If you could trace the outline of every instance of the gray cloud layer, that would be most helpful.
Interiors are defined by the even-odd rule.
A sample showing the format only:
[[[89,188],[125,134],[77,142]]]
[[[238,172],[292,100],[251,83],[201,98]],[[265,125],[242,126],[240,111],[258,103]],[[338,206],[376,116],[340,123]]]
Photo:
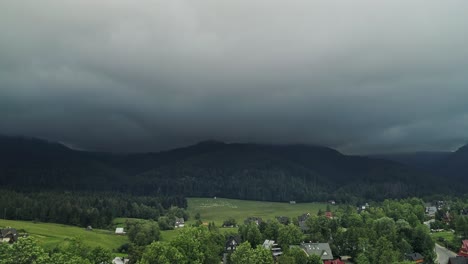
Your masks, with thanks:
[[[425,149],[446,151],[466,142],[468,127],[468,1],[391,0],[385,1],[346,1],[324,0],[313,1],[239,0],[234,1],[206,0],[173,0],[167,1],[145,0],[41,0],[5,0],[0,3],[0,133],[36,136],[69,143],[80,148],[115,151],[150,151],[180,146],[206,139],[217,139],[229,141],[276,143],[312,143],[332,146],[349,153],[387,152]]]

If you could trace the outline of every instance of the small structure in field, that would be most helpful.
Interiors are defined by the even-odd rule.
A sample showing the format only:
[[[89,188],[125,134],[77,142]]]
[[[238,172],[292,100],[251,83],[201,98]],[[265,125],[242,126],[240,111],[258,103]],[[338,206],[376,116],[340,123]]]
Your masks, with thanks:
[[[259,225],[263,222],[262,218],[258,217],[248,217],[248,218],[244,220],[244,224],[249,225],[247,224],[254,223],[257,225]]]
[[[290,200],[292,201],[289,201],[290,204],[296,204],[296,201]]]
[[[117,229],[116,227],[115,234],[120,235],[124,235],[127,233],[123,230],[125,229],[121,227],[118,227]]]

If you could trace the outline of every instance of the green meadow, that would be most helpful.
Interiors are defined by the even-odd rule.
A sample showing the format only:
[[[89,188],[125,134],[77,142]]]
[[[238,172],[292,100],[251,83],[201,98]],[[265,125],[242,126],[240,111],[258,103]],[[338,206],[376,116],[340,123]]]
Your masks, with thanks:
[[[227,218],[235,218],[238,224],[242,224],[246,218],[251,216],[260,217],[265,220],[272,219],[278,216],[285,216],[293,218],[305,213],[315,214],[320,210],[326,210],[327,203],[299,203],[295,204],[272,202],[249,201],[241,200],[218,198],[188,198],[188,211],[191,218],[186,223],[186,227],[196,222],[194,218],[198,212],[201,216],[201,220],[206,224],[213,221],[219,228]],[[39,223],[23,221],[4,220],[0,219],[0,227],[14,227],[21,233],[25,232],[37,239],[40,244],[47,249],[51,249],[65,242],[70,238],[77,237],[81,239],[87,246],[94,247],[101,246],[115,252],[117,248],[128,241],[128,237],[115,235],[113,231],[95,229],[91,231],[87,231],[83,228],[65,225],[49,223]],[[180,229],[175,230],[161,231],[161,241],[171,241],[178,233]],[[141,219],[125,218],[116,218],[113,222],[113,226],[124,227],[127,220],[130,221],[146,221]],[[221,228],[221,232],[237,232],[237,228]]]
[[[294,218],[305,213],[315,214],[320,210],[326,210],[327,204],[325,203],[300,203],[294,204],[274,202],[269,202],[251,201],[230,199],[218,198],[188,198],[188,211],[191,218],[188,224],[193,223],[194,221],[194,216],[199,212],[203,222],[214,222],[217,226],[221,226],[226,219],[231,218],[235,218],[238,224],[243,224],[243,222],[246,218],[251,216],[260,217],[265,220],[272,219],[278,216],[286,216],[291,218]]]
[[[88,231],[83,228],[65,225],[49,223],[37,223],[25,221],[17,221],[0,219],[0,227],[12,227],[17,229],[19,233],[27,233],[38,241],[40,245],[47,249],[51,249],[67,241],[68,239],[76,237],[81,239],[85,245],[92,247],[100,246],[108,249],[114,251],[123,244],[128,242],[127,236],[121,236],[115,235],[113,231],[95,229],[91,231]]]

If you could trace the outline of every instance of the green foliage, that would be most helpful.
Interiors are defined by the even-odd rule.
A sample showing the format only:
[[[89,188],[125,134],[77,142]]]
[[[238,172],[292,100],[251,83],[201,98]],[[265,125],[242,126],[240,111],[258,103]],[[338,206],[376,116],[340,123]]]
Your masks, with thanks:
[[[156,219],[161,215],[165,213],[164,206],[171,205],[186,206],[186,200],[175,197],[165,197],[135,196],[127,194],[117,193],[76,193],[68,192],[64,193],[52,192],[38,192],[24,193],[2,190],[0,190],[0,207],[2,210],[2,218],[20,220],[47,222],[59,223],[84,227],[91,226],[94,228],[107,228],[115,217],[124,217],[150,219]],[[182,209],[174,209],[171,207],[168,212],[171,215],[179,215],[186,216],[186,212]]]
[[[68,240],[68,242],[61,245],[58,249],[58,253],[52,255],[53,263],[67,263],[71,264],[78,263],[101,264],[111,264],[112,260],[112,256],[111,252],[107,249],[100,247],[96,247],[92,249],[84,243],[84,241],[80,238],[73,238]]]
[[[241,225],[239,228],[239,233],[241,237],[242,241],[247,241],[253,246],[259,245],[263,242],[262,239],[262,235],[259,229],[257,224],[256,224],[252,222],[246,225]]]
[[[316,255],[312,255],[308,256],[307,260],[307,264],[322,264],[323,262],[320,256]]]
[[[294,245],[298,244],[303,241],[303,234],[299,227],[296,226],[292,224],[288,224],[290,225],[282,225],[279,230],[278,239],[278,244],[285,250],[289,248],[289,245]]]
[[[415,252],[419,252],[420,253],[425,257],[425,261],[431,263],[433,263],[436,257],[434,250],[435,244],[431,237],[430,238],[429,232],[427,227],[423,225],[420,225],[413,230],[412,242],[412,246]]]
[[[313,216],[309,218],[308,218],[306,222],[307,227],[309,227],[308,233],[311,234],[311,238],[315,241],[328,241],[330,238],[332,230],[332,221],[326,217],[324,216]]]
[[[90,253],[89,254],[88,259],[91,260],[91,263],[96,264],[111,264],[113,259],[111,251],[105,249],[101,247],[97,247],[93,249],[92,249]]]
[[[279,231],[282,226],[276,219],[274,219],[269,221],[268,221],[264,224],[263,237],[265,239],[271,240],[278,241],[279,233]]]
[[[233,226],[234,228],[237,224],[237,223],[236,219],[235,219],[231,217],[229,218],[225,220],[224,219],[223,226],[224,227],[228,227]]]
[[[162,216],[158,218],[158,223],[160,230],[170,230],[174,229],[175,222],[173,218],[172,221],[169,217],[165,216]]]
[[[56,253],[51,256],[50,260],[50,264],[89,264],[93,263],[91,262],[87,259],[83,259],[82,257],[69,254],[65,253]],[[109,261],[103,263],[111,263],[111,260],[107,260]]]
[[[308,257],[307,255],[301,248],[297,247],[293,247],[286,251],[287,252],[283,255],[286,257],[288,257],[292,258],[293,262],[291,263],[307,263],[308,259]]]
[[[273,264],[274,262],[272,255],[270,251],[262,247],[258,247],[253,250],[249,242],[244,242],[238,246],[235,252],[231,254],[230,260],[232,264]]]
[[[169,244],[165,243],[157,242],[153,242],[146,248],[143,254],[141,259],[137,264],[171,264],[175,263],[182,264],[188,263],[186,257],[175,247]]]
[[[224,236],[216,232],[211,232],[205,227],[185,227],[181,231],[177,236],[170,244],[174,247],[184,256],[187,263],[215,263],[220,260],[220,256],[223,250],[224,242]]]
[[[357,264],[370,264],[368,257],[363,253],[360,253],[357,257],[355,261],[356,263]]]
[[[283,255],[279,257],[278,258],[278,264],[295,264],[299,262],[296,262],[294,258],[291,256]],[[302,262],[305,263],[307,262]]]
[[[373,248],[371,255],[372,263],[392,263],[396,262],[399,258],[400,257],[400,253],[393,249],[393,244],[385,237],[380,237]]]
[[[130,241],[138,246],[143,246],[148,245],[154,241],[159,240],[160,236],[160,232],[159,227],[157,222],[151,221],[146,221],[144,222],[139,221],[135,222],[129,222],[127,225],[128,230],[127,234]]]
[[[38,264],[47,263],[49,260],[49,256],[44,250],[44,249],[37,245],[35,239],[31,238],[19,238],[17,242],[12,245],[4,246],[1,253],[0,260],[0,264]]]

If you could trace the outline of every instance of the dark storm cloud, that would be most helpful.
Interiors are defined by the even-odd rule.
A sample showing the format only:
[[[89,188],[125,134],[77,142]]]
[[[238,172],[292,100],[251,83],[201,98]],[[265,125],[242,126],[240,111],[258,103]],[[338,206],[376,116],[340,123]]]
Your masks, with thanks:
[[[180,146],[206,139],[216,139],[228,141],[278,143],[312,143],[332,146],[349,153],[383,152],[425,149],[434,150],[452,149],[466,142],[468,127],[468,36],[468,1],[271,1],[198,1],[62,0],[24,1],[8,0],[0,2],[0,133],[36,136],[59,141],[81,148],[116,151],[150,151]]]

